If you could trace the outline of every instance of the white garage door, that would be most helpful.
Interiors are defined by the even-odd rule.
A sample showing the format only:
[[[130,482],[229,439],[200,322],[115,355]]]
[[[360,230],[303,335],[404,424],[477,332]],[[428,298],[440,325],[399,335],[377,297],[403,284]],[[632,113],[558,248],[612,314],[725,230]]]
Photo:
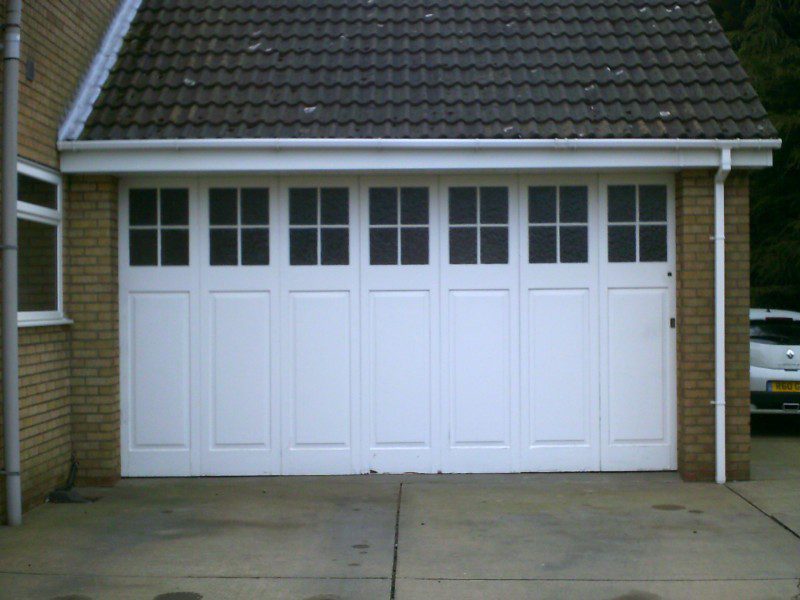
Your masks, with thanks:
[[[369,472],[486,472],[675,469],[674,258],[673,190],[670,177],[576,176],[405,176],[130,180],[122,186],[120,204],[120,290],[124,476],[187,475],[326,474]]]

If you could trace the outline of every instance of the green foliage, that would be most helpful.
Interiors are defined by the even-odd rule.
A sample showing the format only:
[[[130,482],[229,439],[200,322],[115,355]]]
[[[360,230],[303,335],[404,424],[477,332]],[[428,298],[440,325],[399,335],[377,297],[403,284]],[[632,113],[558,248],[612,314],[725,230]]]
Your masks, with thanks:
[[[712,0],[711,4],[783,141],[783,147],[776,152],[772,169],[756,172],[751,178],[751,267],[752,305],[800,309],[800,0]]]

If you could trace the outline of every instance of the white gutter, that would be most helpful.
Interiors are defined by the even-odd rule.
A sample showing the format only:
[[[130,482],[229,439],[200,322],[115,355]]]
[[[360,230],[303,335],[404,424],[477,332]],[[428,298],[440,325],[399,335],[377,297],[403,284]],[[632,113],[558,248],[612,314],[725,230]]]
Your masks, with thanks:
[[[239,149],[390,149],[524,149],[718,149],[724,147],[731,149],[778,149],[781,145],[781,139],[700,140],[666,139],[517,139],[504,140],[472,139],[352,139],[343,138],[315,139],[276,138],[272,139],[242,138],[238,139],[151,139],[88,141],[62,140],[58,142],[58,149],[65,152],[129,150]]]
[[[715,418],[716,482],[721,484],[726,482],[726,429],[725,340],[725,181],[731,170],[731,148],[721,148],[719,166],[715,177],[714,200],[714,238],[715,282],[715,396],[713,404],[715,405]]]

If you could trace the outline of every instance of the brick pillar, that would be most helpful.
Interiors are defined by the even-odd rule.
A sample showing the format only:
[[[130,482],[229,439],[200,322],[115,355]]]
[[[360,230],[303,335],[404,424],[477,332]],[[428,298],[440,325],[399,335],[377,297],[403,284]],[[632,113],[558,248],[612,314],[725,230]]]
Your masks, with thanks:
[[[65,295],[66,314],[73,320],[71,343],[71,363],[72,431],[73,449],[80,464],[79,477],[83,484],[111,484],[120,477],[120,412],[118,278],[117,179],[106,176],[72,176],[69,182],[67,196]]]
[[[714,223],[714,171],[685,171],[678,174],[676,184],[677,268],[678,457],[679,472],[685,480],[712,481],[715,475],[714,384]],[[726,183],[726,330],[727,474],[729,479],[747,479],[749,475],[749,336],[748,325],[749,295],[749,203],[747,174],[733,172]]]

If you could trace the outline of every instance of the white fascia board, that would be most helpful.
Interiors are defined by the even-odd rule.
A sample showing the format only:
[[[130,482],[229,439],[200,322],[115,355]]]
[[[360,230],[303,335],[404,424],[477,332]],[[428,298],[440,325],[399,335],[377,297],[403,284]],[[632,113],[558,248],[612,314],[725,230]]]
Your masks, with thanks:
[[[66,118],[59,129],[58,140],[71,140],[78,139],[91,112],[92,107],[100,92],[115,62],[131,23],[141,3],[141,0],[122,0],[120,5],[83,80]]]
[[[199,173],[403,171],[527,170],[588,169],[592,170],[714,168],[718,166],[720,148],[732,149],[733,166],[737,168],[760,168],[772,165],[772,150],[780,147],[780,140],[422,140],[273,139],[269,140],[225,139],[221,140],[168,140],[60,141],[62,172],[123,174],[142,173]]]

